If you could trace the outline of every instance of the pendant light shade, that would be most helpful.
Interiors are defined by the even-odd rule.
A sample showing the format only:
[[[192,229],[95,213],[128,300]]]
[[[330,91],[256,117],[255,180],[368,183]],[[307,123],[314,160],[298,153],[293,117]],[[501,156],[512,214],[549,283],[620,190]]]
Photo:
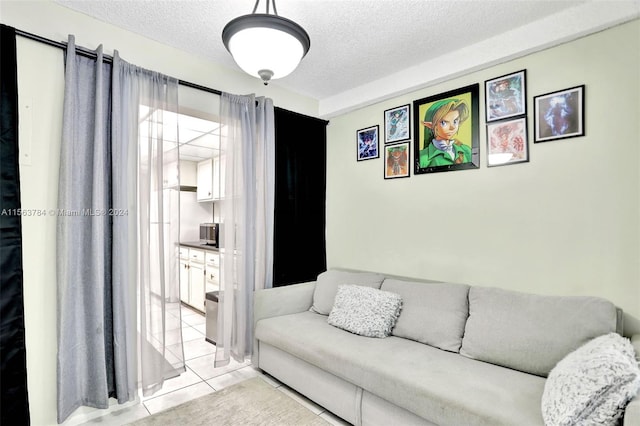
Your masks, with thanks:
[[[253,14],[241,16],[230,21],[223,29],[222,38],[225,46],[241,69],[251,75],[261,78],[266,86],[271,79],[281,78],[291,73],[298,65],[310,48],[310,40],[306,31],[298,24],[286,18],[277,15],[275,7],[275,0],[267,0],[267,14],[255,14],[259,1],[257,0]],[[273,4],[274,14],[269,14],[269,1]]]

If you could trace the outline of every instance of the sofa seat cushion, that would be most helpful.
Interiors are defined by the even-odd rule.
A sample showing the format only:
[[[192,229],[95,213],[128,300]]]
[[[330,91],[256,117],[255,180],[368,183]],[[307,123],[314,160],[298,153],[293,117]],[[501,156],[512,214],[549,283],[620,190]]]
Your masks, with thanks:
[[[565,356],[593,338],[616,330],[617,320],[616,306],[607,300],[595,297],[563,296],[545,296],[511,291],[495,288],[471,287],[469,294],[469,317],[466,323],[464,336],[460,353],[471,358],[546,377],[554,366]]]
[[[392,334],[399,337],[403,337],[453,352],[458,352],[462,343],[462,339],[468,314],[468,298],[469,286],[463,284],[441,283],[429,283],[388,278],[383,281],[381,289],[399,294],[402,298],[403,304],[402,310]]]
[[[545,380],[540,377],[474,360],[410,340],[392,336],[385,339],[373,339],[356,335],[329,325],[326,317],[309,311],[301,313],[259,320],[256,327],[256,338],[350,382],[433,423],[445,425],[543,425],[540,407]]]

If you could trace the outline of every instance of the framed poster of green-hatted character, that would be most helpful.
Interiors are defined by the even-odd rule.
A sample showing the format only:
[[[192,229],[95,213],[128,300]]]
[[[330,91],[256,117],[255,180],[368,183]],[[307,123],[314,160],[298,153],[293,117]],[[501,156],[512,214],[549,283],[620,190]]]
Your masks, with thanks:
[[[479,168],[479,83],[414,101],[414,174],[420,174]]]

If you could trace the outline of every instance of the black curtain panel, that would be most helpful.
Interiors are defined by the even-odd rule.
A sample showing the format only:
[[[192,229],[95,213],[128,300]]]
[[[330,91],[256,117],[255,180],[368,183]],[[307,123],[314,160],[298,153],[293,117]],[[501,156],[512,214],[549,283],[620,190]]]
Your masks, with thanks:
[[[326,121],[285,110],[275,107],[275,202],[274,235],[274,272],[273,283],[274,287],[315,280],[318,274],[326,270],[325,209],[326,187]]]
[[[16,34],[14,28],[0,24],[0,191],[1,196],[0,215],[0,386],[2,394],[0,404],[0,424],[29,425],[30,421],[27,388],[23,290],[20,184],[18,160],[18,102],[16,48]]]

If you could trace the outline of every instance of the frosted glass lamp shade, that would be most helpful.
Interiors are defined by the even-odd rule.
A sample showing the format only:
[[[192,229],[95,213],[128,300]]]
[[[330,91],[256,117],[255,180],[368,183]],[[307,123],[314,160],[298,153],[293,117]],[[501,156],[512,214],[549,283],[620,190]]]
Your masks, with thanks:
[[[293,21],[276,15],[266,14],[252,14],[239,17],[229,22],[225,27],[222,34],[223,42],[239,67],[248,74],[261,78],[266,85],[270,80],[284,77],[294,70],[308,51],[310,46],[310,39],[305,30]]]

